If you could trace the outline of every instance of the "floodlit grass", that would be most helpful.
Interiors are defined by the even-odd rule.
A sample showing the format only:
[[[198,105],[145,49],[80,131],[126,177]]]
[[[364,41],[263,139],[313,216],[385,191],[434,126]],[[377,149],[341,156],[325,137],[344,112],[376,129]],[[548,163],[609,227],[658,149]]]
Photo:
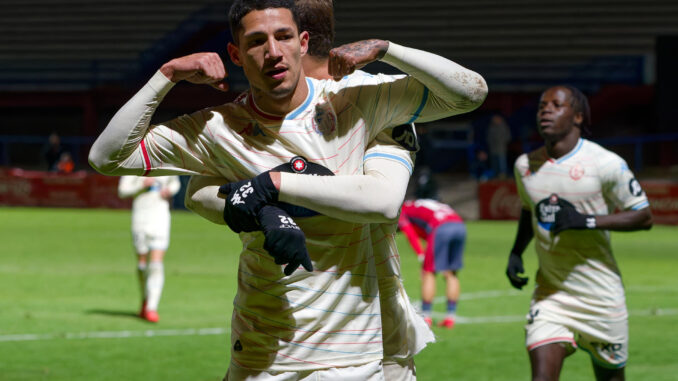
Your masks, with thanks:
[[[135,263],[129,231],[130,216],[128,211],[2,208],[0,214],[0,380],[221,380],[228,366],[230,317],[236,284],[237,260],[240,245],[236,235],[186,212],[173,213],[172,240],[165,262],[166,276],[165,290],[160,306],[161,323],[153,325],[134,317],[139,306],[139,292],[135,277]],[[464,269],[460,275],[463,293],[459,306],[460,323],[452,330],[434,329],[439,340],[416,357],[418,380],[524,380],[529,378],[529,365],[523,345],[523,317],[527,311],[537,263],[531,247],[526,254],[526,267],[531,279],[527,291],[512,290],[504,275],[506,258],[515,233],[515,222],[473,222],[468,225],[469,234]],[[675,350],[678,346],[678,336],[673,332],[678,323],[678,228],[658,225],[648,232],[613,233],[613,246],[627,289],[631,337],[627,380],[673,380],[678,372]],[[419,298],[418,265],[403,236],[399,236],[405,283],[411,298]],[[588,355],[578,352],[566,361],[561,380],[593,380]],[[442,314],[445,302],[434,305],[435,312]],[[439,296],[443,295],[443,281],[439,280]]]

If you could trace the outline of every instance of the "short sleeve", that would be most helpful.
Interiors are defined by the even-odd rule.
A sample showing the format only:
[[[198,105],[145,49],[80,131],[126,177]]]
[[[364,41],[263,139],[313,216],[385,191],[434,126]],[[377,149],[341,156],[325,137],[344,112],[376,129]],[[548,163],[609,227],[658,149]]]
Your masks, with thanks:
[[[601,177],[602,187],[604,197],[609,204],[613,205],[622,210],[639,210],[648,207],[649,203],[647,197],[640,184],[635,178],[634,175],[624,160],[616,154],[609,153],[608,158],[602,162],[599,168]]]

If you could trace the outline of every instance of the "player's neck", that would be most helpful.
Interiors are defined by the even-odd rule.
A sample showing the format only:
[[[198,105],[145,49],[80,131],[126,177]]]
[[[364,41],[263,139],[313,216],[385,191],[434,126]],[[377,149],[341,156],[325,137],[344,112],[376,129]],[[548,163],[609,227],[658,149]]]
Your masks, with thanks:
[[[328,71],[328,58],[321,58],[307,55],[302,58],[302,65],[307,76],[317,79],[323,80],[324,79],[332,79]]]
[[[573,129],[572,133],[566,135],[559,139],[551,141],[545,141],[545,146],[548,156],[554,159],[558,159],[572,151],[578,143],[580,138],[580,133],[577,133],[575,129]]]
[[[301,105],[305,101],[309,91],[308,85],[306,81],[306,77],[302,69],[302,71],[299,80],[293,91],[288,95],[277,97],[253,87],[251,89],[253,98],[257,108],[268,114],[282,116],[286,115]]]

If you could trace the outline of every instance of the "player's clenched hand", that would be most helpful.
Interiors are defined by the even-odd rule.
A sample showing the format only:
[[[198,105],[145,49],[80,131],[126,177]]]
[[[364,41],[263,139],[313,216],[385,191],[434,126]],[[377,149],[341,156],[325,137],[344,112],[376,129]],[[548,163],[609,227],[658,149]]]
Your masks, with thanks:
[[[509,257],[506,273],[511,284],[515,289],[520,289],[528,283],[528,277],[519,276],[519,274],[523,274],[524,272],[523,262],[521,256],[517,254],[511,253]]]
[[[279,193],[272,181],[268,171],[260,174],[252,179],[240,181],[223,185],[219,188],[219,193],[225,195],[225,206],[223,214],[224,220],[231,230],[237,233],[261,230],[257,221],[257,216],[259,212],[265,205],[277,202]]]
[[[559,209],[555,214],[555,219],[551,229],[555,236],[556,235],[565,230],[572,229],[576,229],[580,230],[587,229],[594,229],[596,226],[596,220],[594,215],[585,215],[578,212],[573,205],[560,198],[558,201]]]
[[[284,275],[290,275],[301,265],[308,271],[313,271],[313,266],[306,248],[305,241],[305,235],[288,214],[280,208],[270,205],[265,205],[259,212],[257,217],[260,223],[265,237],[264,248],[275,259],[275,263],[280,265],[287,264],[284,270]]]
[[[201,52],[182,57],[173,59],[162,66],[159,70],[174,83],[184,80],[196,84],[207,84],[219,90],[224,91],[228,90],[228,85],[225,81],[227,73],[223,62],[217,53],[207,52]]]
[[[372,39],[355,42],[343,45],[333,49],[329,52],[328,72],[337,81],[346,75],[348,75],[368,64],[382,58],[385,54],[389,45],[388,41]]]

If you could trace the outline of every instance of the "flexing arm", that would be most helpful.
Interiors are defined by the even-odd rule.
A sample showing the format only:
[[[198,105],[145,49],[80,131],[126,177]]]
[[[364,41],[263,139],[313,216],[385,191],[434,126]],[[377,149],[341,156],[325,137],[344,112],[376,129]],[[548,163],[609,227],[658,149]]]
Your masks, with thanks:
[[[427,52],[402,46],[391,42],[380,40],[365,40],[341,46],[330,51],[329,73],[337,80],[371,62],[379,59],[395,67],[418,80],[431,91],[431,97],[421,112],[420,121],[435,120],[443,117],[471,111],[480,106],[486,97],[488,90],[487,85],[482,76],[446,58]]]
[[[149,161],[147,149],[142,144],[150,129],[150,120],[158,106],[165,96],[172,88],[177,81],[184,80],[199,84],[209,84],[222,90],[226,88],[222,83],[225,75],[222,62],[215,53],[199,53],[170,61],[161,68],[138,93],[133,96],[115,115],[93,145],[89,154],[89,160],[92,167],[102,173],[110,175],[143,174]],[[182,144],[187,145],[178,137],[174,140],[163,137],[154,141],[159,147],[157,155],[170,155],[180,148]]]

